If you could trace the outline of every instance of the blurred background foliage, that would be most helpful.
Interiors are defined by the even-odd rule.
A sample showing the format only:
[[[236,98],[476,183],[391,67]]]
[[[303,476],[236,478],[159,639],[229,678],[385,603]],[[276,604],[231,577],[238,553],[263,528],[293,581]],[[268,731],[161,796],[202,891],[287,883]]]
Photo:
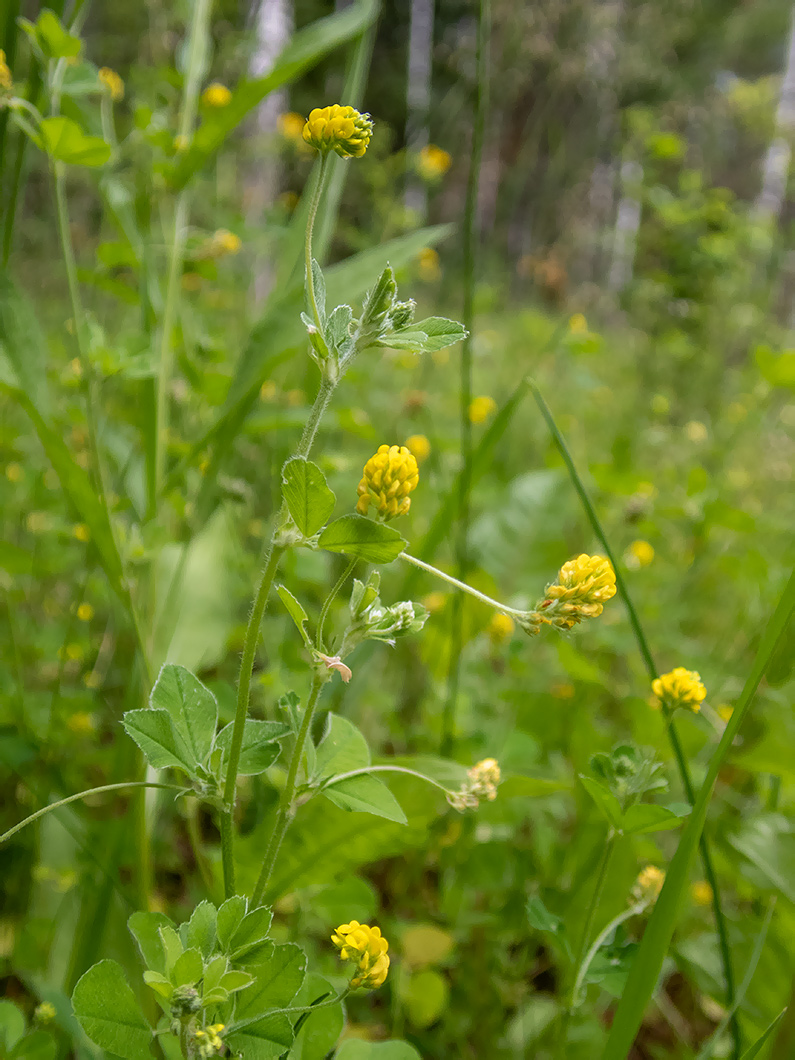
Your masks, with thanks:
[[[470,581],[514,606],[531,606],[566,558],[599,548],[523,378],[530,373],[553,409],[618,554],[659,668],[695,667],[710,691],[704,711],[678,724],[697,781],[741,686],[792,559],[795,398],[795,259],[789,154],[795,123],[791,2],[493,1],[488,110],[477,209],[479,241],[474,354],[474,431]],[[107,173],[69,168],[70,227],[90,323],[88,342],[113,524],[130,585],[159,587],[145,633],[152,667],[167,659],[197,669],[229,719],[247,609],[278,495],[279,472],[299,433],[318,383],[296,322],[296,233],[313,158],[300,140],[301,119],[317,104],[361,102],[377,123],[371,149],[354,165],[338,164],[339,215],[325,254],[344,300],[359,300],[375,269],[362,253],[381,245],[423,311],[461,314],[461,228],[472,143],[477,10],[469,0],[391,2],[269,95],[191,175],[191,209],[173,344],[176,358],[165,490],[152,510],[142,416],[157,361],[157,308],[166,269],[187,2],[135,4],[105,0],[80,6],[87,62],[118,70],[126,89],[114,112],[120,149]],[[407,779],[394,786],[410,820],[407,827],[311,802],[272,884],[279,933],[316,940],[310,965],[334,977],[328,934],[337,921],[377,915],[396,952],[396,973],[376,996],[349,1001],[350,1034],[370,1039],[406,1036],[424,1057],[547,1057],[566,959],[556,932],[527,921],[526,901],[538,896],[575,938],[607,828],[576,781],[593,753],[630,740],[658,751],[675,798],[683,797],[627,617],[616,598],[600,620],[566,638],[513,633],[468,599],[452,755],[463,764],[494,755],[509,779],[496,802],[462,817]],[[0,395],[0,777],[3,828],[54,798],[131,775],[136,757],[118,722],[146,693],[133,627],[88,529],[13,394]],[[134,907],[135,852],[127,797],[100,797],[47,818],[3,849],[0,967],[5,994],[30,1014],[41,999],[54,1003],[59,1053],[75,1049],[65,993],[98,954],[135,965],[124,922]],[[739,1015],[751,1042],[791,998],[795,968],[793,632],[788,634],[720,780],[708,827],[740,980],[768,912],[773,922]],[[446,567],[453,563],[454,489],[460,466],[458,349],[423,357],[390,350],[357,362],[341,385],[313,456],[352,510],[363,462],[385,440],[425,452],[405,534],[415,554]],[[28,365],[49,402],[49,421],[78,467],[92,469],[84,391],[45,161],[3,124],[2,189],[8,270],[32,301],[47,351]],[[436,755],[450,672],[452,597],[442,584],[395,566],[384,571],[384,599],[420,598],[433,613],[421,638],[359,651],[350,686],[336,685],[330,706],[356,722],[384,755]],[[634,1058],[692,1058],[722,1019],[723,983],[706,884],[697,876]],[[347,11],[316,0],[215,0],[204,84],[264,76],[292,34]],[[150,797],[155,873],[151,903],[181,919],[205,893],[188,834],[193,827],[217,880],[220,853],[213,819],[162,795]],[[286,691],[306,692],[301,642],[275,599],[267,612],[253,693],[255,714],[268,718]],[[595,1057],[643,921],[618,935],[573,1024],[570,1058]],[[613,861],[596,929],[623,910],[639,868],[669,860],[676,833],[628,838]],[[283,578],[316,611],[342,565],[326,553],[293,552]],[[246,778],[241,821],[253,879],[275,790],[264,778]],[[34,68],[14,17],[37,18],[38,4],[6,0],[3,45],[21,95],[34,85]],[[101,134],[95,101],[75,93],[63,108]],[[770,1056],[793,1056],[795,1015],[788,1015]],[[113,212],[114,188],[128,192],[137,238]],[[725,1034],[710,1055],[730,1055]],[[323,1042],[300,1056],[323,1058]]]

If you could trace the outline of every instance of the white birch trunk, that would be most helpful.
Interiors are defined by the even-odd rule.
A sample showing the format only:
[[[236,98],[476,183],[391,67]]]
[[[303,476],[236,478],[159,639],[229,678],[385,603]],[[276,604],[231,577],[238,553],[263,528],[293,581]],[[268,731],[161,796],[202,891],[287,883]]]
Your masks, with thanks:
[[[253,116],[252,131],[255,142],[255,160],[249,163],[244,197],[247,223],[254,231],[261,226],[267,210],[272,207],[278,194],[281,175],[280,159],[274,148],[278,116],[288,109],[288,95],[285,87],[271,93],[262,101]],[[288,42],[293,30],[292,0],[253,0],[254,31],[255,45],[249,65],[249,73],[252,78],[262,78],[270,72],[276,59]],[[261,258],[255,264],[252,291],[254,299],[258,304],[268,295],[273,281],[273,270],[268,261]]]
[[[786,194],[792,152],[791,141],[795,128],[795,17],[794,13],[790,34],[787,59],[777,111],[775,136],[769,146],[763,163],[761,188],[754,205],[754,215],[763,222],[775,222],[781,214]]]
[[[429,143],[429,117],[431,101],[432,59],[434,19],[434,0],[412,0],[410,11],[410,24],[407,67],[407,108],[406,141],[409,155],[413,156]],[[416,175],[408,174],[404,198],[405,206],[418,214],[421,221],[425,219],[427,211],[427,194],[425,186]]]
[[[628,285],[632,278],[642,208],[640,191],[643,178],[643,169],[639,163],[626,159],[621,165],[621,180],[622,192],[617,211],[613,240],[612,256],[608,278],[608,286],[610,290],[619,293]]]

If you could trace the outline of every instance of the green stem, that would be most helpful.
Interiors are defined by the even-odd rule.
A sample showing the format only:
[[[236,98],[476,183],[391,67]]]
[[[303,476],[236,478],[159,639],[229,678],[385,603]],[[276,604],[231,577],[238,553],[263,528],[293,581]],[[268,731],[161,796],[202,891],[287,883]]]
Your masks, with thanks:
[[[317,633],[317,645],[319,651],[324,652],[325,650],[323,642],[323,631],[326,619],[331,606],[334,600],[357,563],[357,559],[355,556],[346,566],[324,602],[319,619]]]
[[[529,386],[561,456],[593,530],[612,565],[615,573],[617,590],[623,601],[643,660],[652,683],[658,675],[649,645],[620,567],[608,541],[598,516],[577,470],[562,434],[549,408],[535,383],[528,379]],[[707,839],[703,832],[698,843],[705,877],[712,889],[712,903],[725,981],[727,1009],[733,1008],[736,991],[727,929],[720,892]],[[694,788],[682,747],[672,719],[667,717],[667,732],[685,793],[691,805],[695,802]],[[735,1012],[732,1018],[733,1060],[739,1060],[742,1052],[742,1044],[738,1019]]]
[[[296,741],[285,784],[268,844],[262,868],[251,898],[251,908],[255,908],[261,904],[268,883],[283,839],[288,827],[296,785],[298,772],[303,754],[304,744],[309,733],[314,712],[325,680],[324,676],[316,675],[313,680],[310,694]]]
[[[233,820],[238,769],[249,702],[251,679],[263,615],[275,573],[284,550],[283,548],[272,546],[256,595],[246,631],[238,685],[237,704],[223,795],[225,807],[221,816],[222,853],[225,896],[229,899],[235,892]]]
[[[577,1005],[580,992],[587,972],[594,958],[605,941],[619,925],[636,915],[640,915],[650,904],[651,900],[647,899],[637,903],[613,918],[597,936],[580,964],[572,993],[573,1003]]]
[[[526,616],[527,612],[509,607],[478,591],[464,582],[417,558],[405,552],[401,552],[399,558],[443,580],[502,613],[518,617]]]
[[[461,582],[467,577],[469,562],[468,547],[472,469],[472,426],[470,415],[472,396],[472,350],[474,323],[474,294],[478,253],[477,206],[486,117],[488,104],[489,70],[488,54],[491,23],[491,0],[480,0],[476,51],[477,81],[471,152],[466,194],[463,240],[463,323],[467,333],[462,344],[460,367],[460,444],[462,466],[458,498],[458,524],[455,547],[457,570]],[[452,641],[447,692],[442,718],[441,755],[451,754],[463,645],[463,611],[460,598],[456,597],[452,616]]]
[[[322,335],[323,331],[323,326],[316,299],[312,266],[313,257],[312,252],[312,239],[315,221],[325,181],[327,170],[328,153],[322,152],[320,162],[320,166],[308,214],[305,238],[305,279],[307,293],[318,332]]]
[[[268,1010],[268,1016],[312,1013],[322,1008],[332,1006],[342,1002],[353,991],[349,985],[337,996],[318,1002],[313,1005],[290,1007]],[[225,1034],[230,1034],[244,1029],[261,1020],[263,1016],[259,1015],[246,1020],[241,1020],[229,1025],[225,1030]]]
[[[591,897],[574,960],[575,977],[567,997],[557,1038],[556,1055],[564,1058],[568,1029],[575,1005],[583,960],[596,913],[606,880],[609,863],[615,847],[616,834],[611,830],[604,845],[600,859],[596,882]]]
[[[0,845],[6,841],[25,827],[46,814],[61,807],[92,795],[110,791],[132,788],[156,788],[180,791],[184,790],[182,786],[170,784],[130,781],[132,782],[116,783],[88,789],[60,800],[42,808],[32,814],[19,823],[0,835]]]
[[[420,772],[399,766],[391,765],[374,765],[368,767],[357,769],[343,773],[334,775],[322,784],[319,790],[323,790],[347,779],[362,775],[366,775],[376,772],[392,772],[406,774],[423,780],[442,791],[447,795],[454,794],[440,783]]]

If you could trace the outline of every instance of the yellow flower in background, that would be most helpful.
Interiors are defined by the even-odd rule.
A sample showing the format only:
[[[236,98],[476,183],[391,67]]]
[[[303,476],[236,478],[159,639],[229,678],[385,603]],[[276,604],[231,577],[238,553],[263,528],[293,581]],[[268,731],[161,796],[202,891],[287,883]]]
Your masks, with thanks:
[[[553,697],[560,699],[569,699],[574,698],[576,691],[575,686],[569,682],[557,682],[550,687],[550,692]]]
[[[690,888],[693,901],[700,906],[707,906],[711,904],[713,897],[713,890],[709,883],[705,880],[699,880],[692,883]]]
[[[501,778],[501,771],[497,760],[493,758],[488,758],[478,762],[467,771],[467,777],[459,790],[447,793],[447,801],[455,809],[461,812],[467,809],[477,809],[481,800],[494,801],[497,796],[497,787]]]
[[[695,671],[690,671],[683,667],[677,667],[672,671],[660,676],[652,682],[652,689],[655,695],[663,706],[671,710],[682,707],[698,713],[706,696],[706,689],[701,680],[699,673]]]
[[[716,709],[717,713],[722,720],[727,723],[733,715],[734,709],[730,704],[720,704]]]
[[[625,561],[629,567],[636,569],[650,565],[654,561],[655,551],[652,545],[645,540],[639,539],[630,544],[625,555]]]
[[[447,594],[440,591],[433,591],[424,597],[421,602],[426,609],[432,613],[440,610],[445,606],[447,599]]]
[[[302,136],[305,120],[303,116],[295,112],[288,112],[279,115],[277,121],[277,126],[280,132],[285,138],[295,141],[302,141]]]
[[[495,613],[488,624],[487,631],[492,640],[499,642],[503,641],[510,637],[514,630],[515,624],[513,620],[507,615],[500,613]]]
[[[419,463],[424,462],[430,454],[431,446],[428,438],[424,435],[411,435],[406,442],[406,446],[411,452]]]
[[[47,1023],[52,1021],[55,1017],[57,1013],[55,1007],[49,1002],[42,1002],[34,1009],[34,1020],[40,1023]]]
[[[76,612],[77,616],[80,621],[88,622],[94,617],[94,610],[91,604],[83,602],[79,605]]]
[[[120,102],[124,97],[125,90],[123,80],[115,71],[108,67],[102,67],[98,73],[98,77],[101,84],[109,91],[111,98],[114,102]]]
[[[417,158],[417,171],[422,178],[429,181],[438,179],[445,174],[450,167],[452,159],[448,152],[433,144],[429,144],[421,149]]]
[[[694,443],[701,443],[707,440],[708,436],[708,431],[706,425],[702,422],[693,420],[688,422],[684,427],[684,431],[688,440]]]
[[[16,462],[12,462],[7,465],[5,472],[7,479],[12,483],[19,483],[24,477],[24,470],[20,464]]]
[[[74,525],[72,532],[74,537],[79,541],[83,543],[90,541],[91,535],[89,527],[84,523],[79,523]]]
[[[373,989],[381,986],[386,979],[390,963],[388,953],[388,942],[381,934],[380,927],[362,924],[354,920],[349,923],[340,925],[330,939],[340,951],[340,958],[344,961],[356,962],[356,973],[350,983],[351,987],[362,987],[366,989]]]
[[[67,728],[74,734],[80,736],[85,736],[92,735],[95,731],[95,723],[92,715],[84,711],[78,711],[71,715],[66,722]]]
[[[418,258],[420,277],[424,282],[436,282],[441,276],[441,269],[439,256],[435,249],[427,247],[420,251]]]
[[[469,415],[470,421],[474,424],[481,424],[493,414],[497,410],[497,405],[493,398],[489,396],[479,396],[474,398],[469,407]]]
[[[232,93],[228,87],[219,82],[213,82],[206,88],[202,94],[201,99],[206,106],[214,108],[222,108],[228,106],[232,98]]]
[[[648,865],[639,873],[632,893],[636,901],[649,901],[656,900],[662,889],[666,874],[656,866]]]
[[[343,158],[363,156],[371,140],[373,124],[369,114],[362,113],[349,106],[335,105],[322,108],[316,108],[312,110],[302,130],[303,140],[323,153],[333,150]]]
[[[572,334],[587,334],[589,330],[586,317],[581,313],[576,313],[570,317],[568,324],[569,330]]]
[[[0,90],[11,91],[13,88],[13,81],[10,69],[6,61],[6,55],[4,50],[0,49]]]
[[[366,516],[371,503],[375,505],[377,518],[385,521],[408,512],[411,504],[409,495],[417,486],[419,479],[418,465],[415,457],[406,446],[381,445],[376,454],[367,461],[358,490],[357,511]]]
[[[198,1029],[194,1030],[193,1035],[200,1056],[206,1060],[219,1054],[224,1048],[224,1042],[220,1036],[225,1028],[224,1023],[219,1023],[208,1026],[204,1029]]]
[[[242,246],[242,241],[238,235],[226,229],[219,229],[214,234],[211,241],[211,248],[212,256],[235,255],[239,252]]]

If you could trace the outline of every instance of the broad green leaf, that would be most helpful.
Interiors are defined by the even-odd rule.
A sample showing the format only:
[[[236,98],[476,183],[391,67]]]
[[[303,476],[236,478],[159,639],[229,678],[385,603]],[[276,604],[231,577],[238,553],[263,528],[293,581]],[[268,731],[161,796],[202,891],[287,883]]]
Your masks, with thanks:
[[[791,902],[795,902],[795,833],[790,819],[784,815],[770,813],[751,818],[745,821],[737,833],[729,835],[728,840],[732,847],[748,860],[751,877],[756,883],[771,886],[779,891]]]
[[[163,945],[165,957],[165,973],[170,977],[174,967],[184,951],[184,947],[177,931],[173,928],[169,926],[161,926],[159,931]]]
[[[56,1053],[56,1043],[52,1035],[38,1028],[20,1040],[10,1054],[9,1060],[54,1060]]]
[[[263,942],[267,940],[272,920],[272,912],[268,907],[260,906],[245,915],[230,940],[228,948],[232,959],[236,961],[245,956],[250,957],[251,952]]]
[[[627,984],[617,1008],[601,1060],[625,1060],[636,1036],[659,976],[665,956],[668,950],[688,884],[691,865],[702,833],[712,792],[720,769],[730,750],[770,659],[795,607],[795,573],[793,571],[763,635],[749,675],[719,744],[710,759],[706,776],[699,791],[691,814],[683,830],[674,856],[666,872],[665,881],[638,949]]]
[[[283,495],[293,521],[304,536],[311,537],[327,522],[334,510],[335,496],[328,486],[322,471],[317,465],[304,459],[295,459],[288,461],[282,472]]]
[[[327,723],[327,731],[317,749],[315,775],[317,779],[323,779],[368,766],[371,762],[369,747],[362,733],[348,720],[338,715],[330,714]]]
[[[53,12],[45,8],[40,14],[35,24],[35,35],[46,58],[75,58],[80,53],[82,46],[81,40],[67,31]]]
[[[423,1060],[415,1048],[405,1041],[399,1040],[392,1040],[381,1042],[369,1042],[358,1039],[347,1039],[335,1053],[334,1060]]]
[[[741,1060],[752,1060],[757,1056],[772,1034],[784,1016],[787,1010],[783,1009],[779,1014],[768,1026],[763,1033],[750,1048],[743,1053]]]
[[[221,979],[219,985],[221,989],[228,993],[233,993],[245,988],[253,983],[253,976],[246,972],[238,970],[231,970],[224,974]]]
[[[268,769],[278,756],[280,749],[277,741],[290,733],[290,727],[283,723],[253,719],[246,719],[244,726],[243,740],[238,770],[239,775],[257,775]],[[225,758],[231,745],[234,723],[230,723],[216,735],[215,747],[222,749]]]
[[[162,668],[150,696],[150,707],[167,711],[173,722],[174,726],[197,763],[204,763],[212,749],[217,723],[218,706],[214,695],[186,668],[172,664],[166,664]]]
[[[246,914],[247,904],[245,897],[237,895],[225,901],[218,909],[216,924],[216,931],[219,944],[222,950],[228,951],[232,937]]]
[[[201,979],[203,971],[203,963],[200,951],[196,948],[191,947],[183,951],[174,963],[173,967],[170,972],[170,978],[175,987],[195,984]]]
[[[363,32],[375,19],[376,7],[372,0],[360,0],[348,9],[318,20],[293,34],[287,47],[278,57],[267,76],[238,84],[228,105],[208,113],[178,165],[172,177],[172,185],[178,189],[183,188],[194,172],[212,158],[228,137],[262,101],[268,95],[285,84],[293,81],[335,49]]]
[[[152,766],[159,769],[172,767],[181,769],[190,776],[194,774],[196,766],[195,758],[177,731],[168,710],[147,708],[129,711],[123,715],[122,722],[127,733],[141,749]]]
[[[447,1006],[449,998],[449,987],[446,979],[437,969],[427,968],[401,978],[400,987],[400,996],[411,1024],[418,1029],[429,1027],[441,1017]]]
[[[621,827],[624,834],[639,834],[676,828],[690,812],[690,807],[685,805],[680,809],[675,810],[661,805],[646,803],[639,803],[631,806],[625,812]]]
[[[381,272],[377,281],[364,298],[362,312],[357,331],[357,341],[364,344],[377,341],[384,329],[389,311],[392,307],[397,293],[397,287],[392,266],[388,262]]]
[[[0,1048],[10,1051],[23,1035],[25,1031],[25,1017],[18,1007],[10,1001],[0,999]]]
[[[243,960],[244,969],[255,977],[254,983],[238,993],[235,1011],[235,1019],[226,1038],[231,1049],[242,1054],[245,1060],[259,1060],[280,1055],[276,1048],[280,1046],[282,1052],[291,1044],[293,1037],[292,1026],[283,1015],[263,1015],[272,1009],[285,1007],[290,1004],[303,983],[305,973],[306,957],[300,948],[292,944],[278,946],[268,944],[254,954],[256,959],[250,962]]]
[[[185,943],[188,947],[196,947],[206,960],[212,954],[216,940],[216,910],[214,904],[204,899],[195,908],[186,926]]]
[[[232,1025],[233,1029],[223,1036],[234,1054],[244,1060],[272,1060],[285,1054],[293,1042],[293,1027],[286,1015],[276,1013],[248,1021],[238,1029],[234,1029],[237,1025],[237,1021]]]
[[[370,813],[403,824],[407,823],[406,816],[389,788],[374,776],[365,774],[355,777],[351,777],[322,789],[322,794],[332,802],[345,810]]]
[[[591,777],[580,775],[579,779],[587,792],[610,825],[617,830],[622,829],[623,815],[621,806],[616,797],[603,785]]]
[[[339,518],[325,527],[318,540],[318,547],[333,552],[347,554],[374,563],[390,563],[405,549],[407,543],[396,530],[381,523],[376,523],[359,515],[352,514]]]
[[[115,961],[103,960],[88,970],[76,984],[72,997],[72,1003],[75,1016],[88,1037],[97,1045],[127,1060],[151,1060],[152,1054],[150,1048],[152,1033],[126,980],[121,967]]]
[[[171,981],[163,974],[159,972],[147,969],[143,974],[144,982],[156,993],[167,1000],[171,998],[174,992],[174,987]]]
[[[536,930],[557,935],[565,933],[565,927],[561,918],[551,913],[546,907],[541,898],[534,896],[529,899],[526,905],[526,913],[530,926]]]
[[[203,995],[206,999],[207,994],[219,986],[221,980],[228,970],[228,960],[226,956],[220,955],[214,958],[206,965],[203,981]]]
[[[306,647],[312,649],[312,643],[306,630],[305,625],[308,620],[308,616],[300,603],[284,585],[278,585],[277,591],[284,605],[302,637]]]
[[[345,1019],[342,1005],[331,1005],[320,1008],[303,1017],[293,1046],[290,1053],[290,1060],[325,1060],[339,1039],[344,1026]],[[309,1006],[336,994],[334,987],[324,978],[316,974],[309,974],[294,1002],[296,1006]]]
[[[149,968],[162,973],[165,971],[165,955],[160,928],[165,927],[173,928],[173,924],[165,914],[158,912],[149,912],[137,911],[132,914],[127,921],[127,925],[137,944],[144,964]]]
[[[62,115],[43,119],[38,127],[44,149],[57,161],[70,164],[95,167],[104,165],[110,157],[111,147],[102,138],[85,134],[77,123]]]

